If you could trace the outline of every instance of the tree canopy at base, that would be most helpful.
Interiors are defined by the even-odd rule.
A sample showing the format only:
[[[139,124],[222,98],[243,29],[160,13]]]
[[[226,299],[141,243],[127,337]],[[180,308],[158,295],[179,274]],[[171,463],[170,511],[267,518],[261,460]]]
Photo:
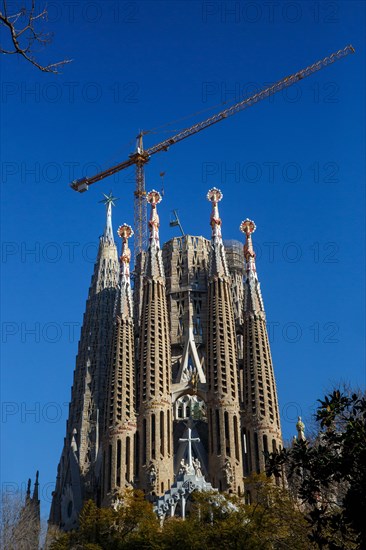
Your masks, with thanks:
[[[256,476],[249,480],[252,489],[256,494],[256,504],[247,505],[237,498],[217,493],[193,493],[189,513],[184,521],[178,518],[167,518],[161,526],[150,505],[140,492],[129,493],[125,495],[123,505],[117,510],[110,508],[99,509],[92,500],[86,503],[80,516],[80,525],[79,530],[63,534],[51,545],[51,550],[65,550],[82,548],[86,550],[129,549],[208,549],[222,547],[229,549],[282,549],[295,548],[299,550],[310,548],[307,536],[307,523],[288,492],[275,486],[266,476]]]
[[[88,501],[81,512],[79,529],[59,535],[50,546],[51,550],[120,550],[127,549],[176,550],[224,548],[228,550],[309,550],[313,549],[342,550],[365,550],[366,543],[366,398],[358,394],[345,394],[337,390],[322,399],[316,413],[320,431],[313,441],[299,440],[291,448],[267,455],[267,475],[261,474],[244,480],[253,497],[253,504],[246,504],[237,497],[216,492],[195,492],[191,496],[186,519],[168,518],[161,525],[142,492],[127,491],[122,498],[122,505],[117,508],[98,508],[93,501]],[[288,481],[285,489],[273,482],[276,476]]]
[[[280,452],[269,455],[267,463],[267,475],[281,475],[284,468],[290,485],[304,506],[304,510],[311,529],[310,539],[321,549],[339,550],[366,549],[366,402],[365,395],[343,393],[336,389],[321,401],[316,413],[316,419],[320,427],[318,435],[312,443],[306,441],[297,441],[291,449],[284,449]]]

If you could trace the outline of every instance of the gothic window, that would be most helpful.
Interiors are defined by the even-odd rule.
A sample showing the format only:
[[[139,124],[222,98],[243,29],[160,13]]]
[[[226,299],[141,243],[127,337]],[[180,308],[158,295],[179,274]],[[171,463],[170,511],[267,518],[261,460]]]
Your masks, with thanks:
[[[135,457],[134,464],[134,477],[136,477],[139,470],[139,466],[140,450],[139,445],[140,441],[139,434],[137,431],[134,435],[134,459]]]
[[[117,443],[117,452],[116,471],[116,482],[117,486],[121,486],[121,476],[120,478],[121,470],[121,442],[118,438]]]
[[[171,448],[170,431],[170,412],[168,409],[167,416],[167,432],[168,450],[168,454],[169,456],[171,452]]]
[[[230,444],[230,439],[229,422],[228,413],[229,412],[225,411],[224,416],[225,440],[226,449],[226,453],[229,457],[231,455]]]
[[[130,442],[131,441],[129,436],[127,436],[126,439],[126,457],[125,455],[126,469],[125,478],[127,482],[129,482],[131,478],[130,468],[131,460],[130,453],[131,455]]]
[[[111,485],[112,479],[111,481],[112,473],[112,447],[110,444],[108,447],[108,461],[107,480],[108,480],[107,491],[110,491],[111,489]]]
[[[165,442],[164,433],[164,413],[162,410],[160,413],[160,453],[163,457],[164,455],[164,446]]]
[[[155,428],[155,414],[152,414],[151,419],[151,454],[153,459],[157,458],[156,457],[155,443],[156,439]]]
[[[254,449],[256,468],[256,472],[259,473],[260,473],[260,469],[259,452],[258,436],[256,432],[254,432]]]
[[[146,451],[147,443],[146,424],[147,422],[145,418],[143,421],[143,425],[142,444],[143,458],[142,462],[144,466],[146,463]]]
[[[236,416],[234,416],[233,421],[234,440],[235,450],[235,456],[236,460],[239,460],[239,450],[238,431],[238,421]]]
[[[219,410],[216,409],[215,414],[216,412],[215,421],[216,419],[215,425],[216,423],[216,436],[217,450],[217,454],[220,455],[221,453],[221,442],[220,427],[220,423]]]

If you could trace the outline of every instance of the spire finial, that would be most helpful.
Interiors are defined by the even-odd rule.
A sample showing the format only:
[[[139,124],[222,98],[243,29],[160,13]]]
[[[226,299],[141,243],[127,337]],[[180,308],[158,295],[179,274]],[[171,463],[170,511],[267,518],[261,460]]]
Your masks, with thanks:
[[[121,273],[123,282],[130,283],[130,266],[131,252],[128,245],[128,239],[133,236],[134,233],[131,226],[125,223],[119,227],[117,231],[118,235],[122,240],[122,248],[120,260],[121,262]]]
[[[153,190],[147,193],[146,199],[149,204],[150,202],[151,208],[150,219],[148,223],[150,234],[150,247],[152,243],[155,243],[159,249],[160,248],[159,237],[159,217],[157,211],[156,205],[160,203],[162,199],[161,195],[157,190]]]
[[[104,203],[106,206],[106,224],[103,237],[114,243],[112,225],[112,206],[115,206],[115,202],[120,199],[113,196],[112,192],[111,190],[109,196],[103,193],[104,199],[101,200],[100,203]]]
[[[210,224],[212,228],[212,238],[216,239],[221,241],[222,239],[221,229],[222,221],[219,215],[218,206],[218,202],[222,200],[223,194],[219,189],[214,187],[209,190],[207,194],[207,198],[212,204],[212,210],[210,220]]]
[[[39,472],[37,469],[36,475],[33,494],[32,500],[35,502],[39,500],[39,489],[38,491],[39,485]]]
[[[256,230],[256,226],[254,222],[247,217],[240,225],[240,231],[246,235],[246,242],[244,246],[244,255],[246,263],[246,268],[247,272],[251,271],[256,273],[255,259],[256,255],[254,251],[252,240],[252,234]]]
[[[29,477],[27,485],[26,498],[26,502],[30,500],[31,488],[31,480]]]

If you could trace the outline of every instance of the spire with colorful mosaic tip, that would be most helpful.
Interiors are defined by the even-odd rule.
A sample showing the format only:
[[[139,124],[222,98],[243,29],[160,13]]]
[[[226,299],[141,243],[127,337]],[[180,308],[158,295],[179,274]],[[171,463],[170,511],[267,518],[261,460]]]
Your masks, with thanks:
[[[252,239],[252,234],[256,230],[256,226],[254,222],[247,217],[240,225],[240,231],[246,235],[246,242],[244,246],[244,253],[246,268],[247,273],[251,272],[256,274],[256,270],[255,259],[256,255],[254,251]]]
[[[161,195],[157,190],[152,190],[147,193],[146,200],[151,205],[151,209],[150,218],[148,224],[150,235],[150,245],[154,244],[160,249],[159,236],[159,217],[157,211],[156,205],[160,203],[162,199]]]
[[[133,236],[134,232],[131,226],[125,223],[118,228],[117,232],[118,236],[122,239],[122,249],[120,258],[121,272],[121,278],[123,282],[130,284],[130,269],[131,253],[130,249],[128,245],[128,239]]]
[[[210,219],[210,224],[212,228],[212,238],[218,241],[222,241],[222,237],[221,230],[222,221],[219,215],[218,202],[222,200],[223,194],[219,189],[214,187],[209,190],[207,194],[207,198],[212,204],[212,211]]]

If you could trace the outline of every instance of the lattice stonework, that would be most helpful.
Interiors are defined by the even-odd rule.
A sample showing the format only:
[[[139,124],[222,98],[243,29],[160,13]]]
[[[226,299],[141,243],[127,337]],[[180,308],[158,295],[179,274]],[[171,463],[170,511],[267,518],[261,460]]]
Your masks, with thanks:
[[[244,487],[245,477],[264,470],[264,452],[280,448],[282,444],[277,395],[263,303],[256,268],[252,234],[255,230],[255,223],[247,219],[240,225],[247,238],[244,246],[237,241],[224,242],[218,206],[223,194],[214,188],[207,193],[212,206],[210,222],[212,231],[211,240],[187,235],[171,239],[160,250],[158,205],[160,194],[153,190],[146,197],[151,206],[149,248],[137,257],[134,269],[134,292],[131,291],[128,240],[133,230],[125,224],[117,230],[123,241],[119,274],[117,255],[109,222],[102,238],[88,299],[79,347],[65,445],[60,462],[50,520],[64,528],[74,528],[84,499],[90,496],[103,506],[115,505],[126,487],[140,488],[155,503],[158,514],[176,513],[187,505],[192,487],[211,488],[244,495],[251,487]],[[67,517],[66,499],[73,502],[73,514]]]
[[[138,432],[139,480],[139,485],[148,495],[159,495],[168,490],[173,480],[173,446],[172,423],[171,388],[171,362],[170,331],[166,298],[165,278],[162,262],[158,233],[159,221],[156,206],[160,201],[160,196],[156,191],[152,191],[146,196],[151,205],[151,214],[149,223],[150,237],[150,243],[147,255],[142,296],[142,308],[140,328],[139,359],[139,428]]]
[[[118,228],[118,233],[122,240],[120,276],[114,311],[114,323],[113,352],[107,376],[104,435],[102,445],[103,450],[101,484],[101,502],[104,506],[114,503],[114,495],[127,487],[133,487],[136,473],[135,468],[136,412],[135,385],[135,374],[134,329],[132,297],[130,283],[130,273],[129,266],[131,254],[128,245],[128,240],[133,234],[132,228],[126,224]]]
[[[264,453],[282,447],[282,440],[278,404],[274,373],[267,331],[264,307],[255,265],[255,254],[252,242],[252,234],[255,230],[255,224],[249,220],[245,220],[240,227],[247,237],[244,249],[246,272],[244,287],[244,316],[242,325],[243,347],[243,373],[241,393],[242,397],[242,425],[244,444],[244,471],[246,475],[265,470]]]
[[[231,280],[222,240],[221,231],[222,222],[219,216],[218,203],[222,198],[222,193],[214,188],[206,195],[212,204],[211,222],[212,232],[208,290],[207,341],[207,369],[208,391],[207,401],[209,432],[209,466],[212,484],[221,490],[232,491],[242,494],[244,489],[243,485],[242,452],[240,440],[240,410],[238,392],[238,365],[236,352],[237,348],[232,297],[230,287]]]

